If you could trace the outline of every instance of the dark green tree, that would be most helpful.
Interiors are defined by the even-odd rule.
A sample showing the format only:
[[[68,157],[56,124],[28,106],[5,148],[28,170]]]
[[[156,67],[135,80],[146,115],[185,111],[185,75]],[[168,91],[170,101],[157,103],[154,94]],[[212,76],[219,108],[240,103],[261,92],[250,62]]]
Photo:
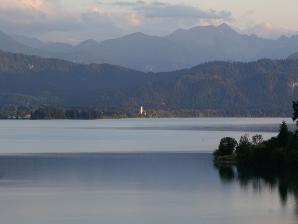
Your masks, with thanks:
[[[296,101],[297,102],[293,101],[293,117],[292,118],[295,123],[296,120],[296,124],[298,127],[298,120],[297,122],[298,116],[298,100]]]
[[[263,141],[263,136],[261,135],[256,135],[252,137],[252,142],[254,145],[258,145],[262,143]]]
[[[236,152],[237,154],[241,154],[250,150],[251,145],[252,145],[250,141],[249,142],[249,137],[246,135],[242,136],[241,137],[238,144],[236,148]]]
[[[289,137],[290,131],[289,133],[288,127],[285,121],[283,121],[280,127],[278,137],[277,137],[279,144],[281,147],[285,147],[287,145]]]
[[[226,138],[222,138],[220,142],[219,148],[218,149],[218,153],[219,151],[220,155],[232,155],[233,151],[234,152],[237,145],[237,141],[233,138],[229,137],[224,137]]]
[[[241,136],[241,137],[238,144],[236,148],[236,155],[237,159],[241,164],[245,164],[249,162],[250,158],[250,156],[252,144],[249,140],[249,139],[248,135],[243,135],[245,136]]]
[[[293,114],[292,118],[295,123],[296,121],[296,125],[298,128],[298,99],[297,101],[293,101],[292,108],[293,106]],[[297,149],[298,147],[298,130],[296,130],[294,135],[292,139],[291,140],[291,148],[293,149]]]

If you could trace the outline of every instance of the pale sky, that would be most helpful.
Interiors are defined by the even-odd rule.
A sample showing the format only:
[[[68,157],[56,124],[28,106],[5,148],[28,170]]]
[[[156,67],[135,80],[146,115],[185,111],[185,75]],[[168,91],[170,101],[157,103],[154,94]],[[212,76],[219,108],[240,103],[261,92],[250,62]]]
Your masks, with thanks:
[[[138,31],[153,35],[165,35],[179,28],[189,28],[198,25],[219,25],[224,22],[230,25],[236,29],[249,34],[254,33],[260,36],[271,38],[276,38],[283,34],[288,35],[296,34],[298,30],[298,0],[179,0],[108,0],[0,0],[0,30],[11,33],[37,37],[44,40],[69,42],[76,43],[83,40],[90,39],[102,40],[116,37]]]

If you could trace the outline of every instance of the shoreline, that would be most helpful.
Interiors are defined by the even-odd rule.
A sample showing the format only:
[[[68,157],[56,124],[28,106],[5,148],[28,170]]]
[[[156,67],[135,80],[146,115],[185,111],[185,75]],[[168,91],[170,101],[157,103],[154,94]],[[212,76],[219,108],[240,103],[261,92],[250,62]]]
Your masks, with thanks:
[[[144,120],[155,119],[173,119],[177,118],[182,119],[193,119],[198,118],[196,119],[204,118],[206,119],[211,118],[209,119],[218,118],[229,118],[231,119],[236,118],[234,119],[240,118],[247,119],[251,118],[256,119],[267,119],[274,118],[287,119],[291,119],[291,116],[244,116],[246,115],[241,116],[235,115],[237,116],[162,116],[142,117],[137,117],[139,116],[131,117],[108,117],[92,119],[69,119],[65,118],[59,119],[61,118],[46,119],[48,118],[42,119],[35,119],[15,118],[16,119],[10,118],[0,118],[0,121],[12,121],[16,120],[27,121],[58,121],[62,120],[77,121],[83,121],[112,120],[117,120],[136,119]]]

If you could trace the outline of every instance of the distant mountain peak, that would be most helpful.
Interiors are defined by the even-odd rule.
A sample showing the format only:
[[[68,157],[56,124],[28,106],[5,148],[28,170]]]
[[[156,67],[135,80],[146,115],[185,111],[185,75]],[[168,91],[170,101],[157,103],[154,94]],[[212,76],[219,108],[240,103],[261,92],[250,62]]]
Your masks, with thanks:
[[[232,27],[225,23],[220,24],[222,25],[217,26],[217,28],[223,31],[234,32],[236,32]]]
[[[98,43],[100,42],[96,42],[98,41],[91,39],[87,39],[89,40],[86,40],[80,43],[75,47],[78,49],[82,49],[86,50],[87,49],[91,49],[100,44]]]
[[[86,40],[78,44],[78,46],[81,45],[93,44],[97,44],[99,43],[95,40],[93,39],[90,39]]]
[[[210,61],[242,61],[244,62],[257,60],[261,58],[280,59],[286,58],[291,54],[298,51],[298,36],[282,37],[276,40],[261,38],[255,35],[247,35],[225,23],[218,26],[213,25],[205,26],[196,26],[189,29],[179,29],[167,36],[156,36],[140,32],[133,33],[117,38],[106,40],[101,42],[91,39],[84,41],[75,46],[63,43],[42,42],[35,38],[17,37],[12,37],[0,31],[0,49],[9,52],[29,54],[44,57],[57,58],[86,64],[95,63],[109,63],[144,71],[170,71],[184,68],[188,68],[194,65]]]
[[[171,34],[169,36],[181,33],[193,33],[210,32],[220,32],[229,33],[238,34],[234,29],[227,24],[225,23],[222,24],[218,26],[213,25],[203,26],[199,25],[191,28],[189,29],[179,29],[175,31]]]
[[[227,23],[223,23],[217,26],[219,28],[223,28],[232,29]]]
[[[136,32],[134,33],[133,33],[129,35],[126,36],[149,36],[142,32]]]
[[[184,31],[202,30],[205,30],[216,29],[216,26],[212,25],[205,26],[199,25],[197,26],[195,26],[187,30]]]
[[[132,38],[143,38],[141,39],[146,38],[155,38],[155,36],[149,35],[142,32],[136,32],[131,34],[130,34],[123,37],[122,37],[123,39]]]
[[[35,49],[31,47],[24,44],[20,43],[12,37],[10,36],[6,33],[2,31],[0,31],[0,49],[4,51],[16,53],[36,54],[40,54],[44,55],[44,52],[40,51],[39,49]]]

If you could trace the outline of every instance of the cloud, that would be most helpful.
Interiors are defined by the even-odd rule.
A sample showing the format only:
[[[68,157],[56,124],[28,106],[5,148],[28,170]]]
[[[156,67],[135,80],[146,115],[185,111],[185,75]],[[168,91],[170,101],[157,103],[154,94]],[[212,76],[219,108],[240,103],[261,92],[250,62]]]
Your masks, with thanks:
[[[62,13],[59,5],[60,1],[56,0],[9,0],[3,0],[4,4],[1,5],[0,10],[0,27],[11,31],[18,32],[23,32],[35,34],[47,31],[60,30],[69,30],[75,28],[74,18],[66,12]]]
[[[222,19],[226,21],[228,21],[232,20],[232,15],[230,12],[226,11],[220,11],[218,12],[214,10],[208,10],[206,11],[196,7],[187,5],[177,4],[171,4],[160,2],[152,2],[154,3],[144,5],[142,6],[136,7],[135,10],[147,17],[156,18],[162,18],[189,19],[187,18],[196,19]]]
[[[112,19],[110,14],[102,8],[101,12],[99,8],[85,11],[76,12],[63,8],[60,0],[1,0],[0,9],[0,28],[7,32],[11,33],[38,37],[46,40],[59,41],[68,41],[77,42],[81,40],[92,38],[99,40],[101,40],[114,37],[122,34],[122,31]],[[63,40],[62,37],[67,37],[67,40]]]
[[[249,27],[241,31],[243,32],[243,33],[251,35],[251,34],[255,34],[261,37],[268,38],[273,38],[275,39],[280,37],[283,35],[291,36],[292,35],[297,34],[297,32],[292,30],[282,28],[274,26],[274,25],[272,22],[268,21],[263,23],[262,23],[249,26]]]
[[[134,7],[146,5],[146,2],[141,0],[135,2],[121,1],[111,2],[110,4],[115,6],[124,7]]]
[[[110,9],[112,8],[98,7],[98,6],[92,8],[91,13],[95,14],[98,16],[104,17],[109,19],[109,21],[120,28],[121,26],[124,30],[125,28],[123,27],[136,27],[142,24],[142,19],[136,12],[129,10],[120,10]],[[108,24],[111,25],[113,24]]]
[[[38,12],[42,12],[46,14],[55,14],[58,10],[59,12],[60,4],[60,0],[1,0],[0,9],[2,11],[11,11],[11,10],[27,12],[30,13],[38,11]]]
[[[203,10],[193,6],[178,4],[173,4],[156,1],[152,2],[140,0],[138,1],[117,1],[77,0],[74,7],[70,1],[62,0],[0,0],[0,30],[16,34],[38,37],[47,40],[57,41],[70,40],[73,42],[92,38],[100,41],[106,39],[119,37],[119,36],[139,31],[155,35],[165,35],[179,28],[187,28],[199,24],[205,24],[210,23],[214,24],[231,21],[232,17],[231,13],[225,11]]]
[[[218,11],[210,9],[211,10],[203,10],[197,7],[189,5],[179,4],[174,4],[157,1],[151,2],[146,2],[141,0],[133,2],[127,1],[110,1],[107,3],[100,2],[100,4],[107,6],[113,6],[123,8],[128,8],[141,16],[150,18],[171,19],[221,19],[225,21],[232,21],[233,19],[231,12],[227,11]]]
[[[214,26],[218,26],[226,22],[224,21],[226,20],[221,19],[217,19],[217,18],[215,19],[200,19],[196,25],[199,26],[208,26],[212,25]]]
[[[23,6],[29,8],[39,8],[45,3],[41,0],[21,0],[17,1],[13,1],[11,2],[16,2],[19,6]]]

